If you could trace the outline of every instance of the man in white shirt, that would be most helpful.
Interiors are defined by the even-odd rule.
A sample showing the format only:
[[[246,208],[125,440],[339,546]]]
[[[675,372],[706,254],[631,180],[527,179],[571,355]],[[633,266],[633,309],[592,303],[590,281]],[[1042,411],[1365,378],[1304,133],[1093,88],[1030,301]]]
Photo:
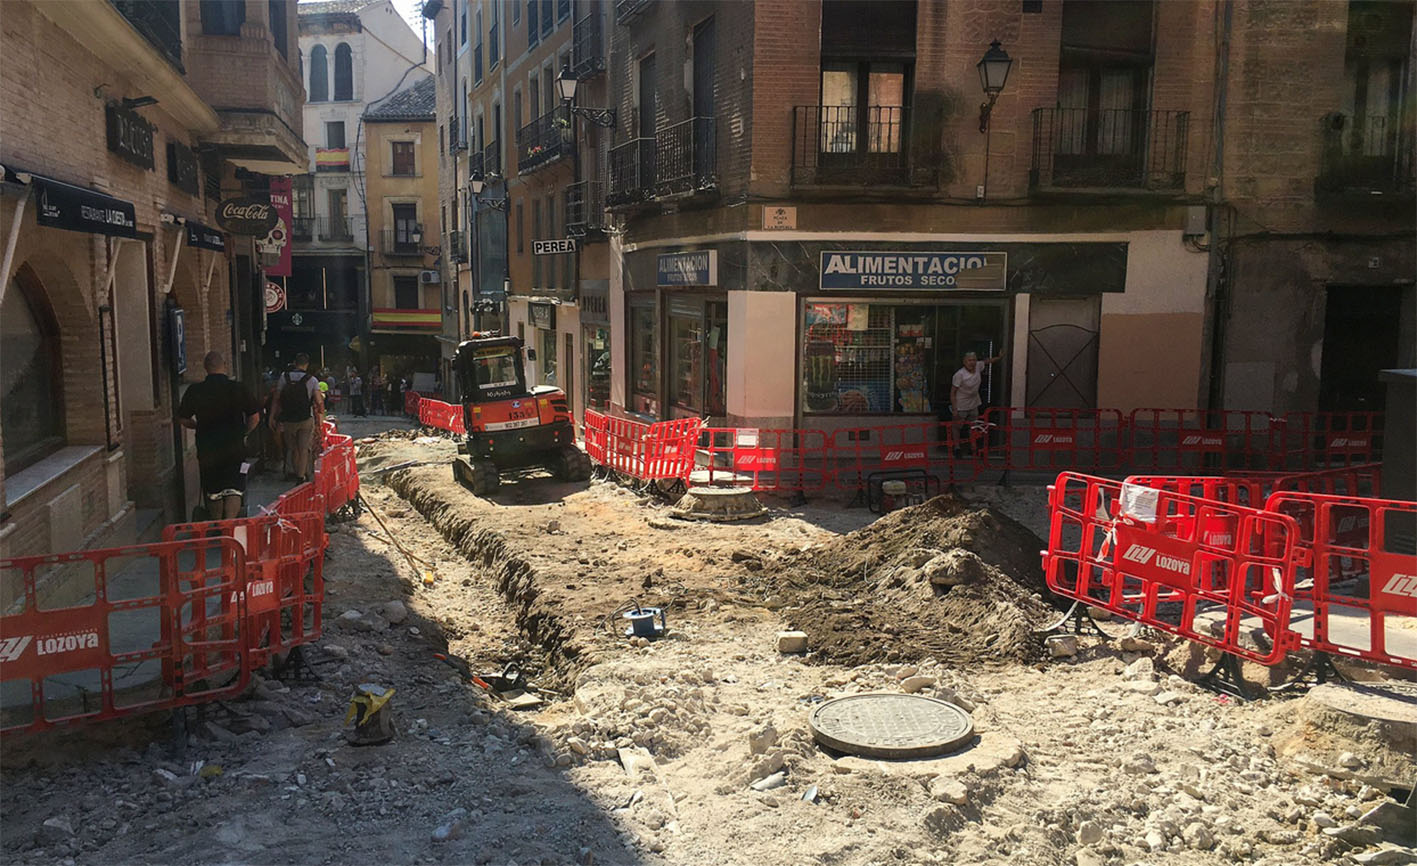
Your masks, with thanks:
[[[958,426],[956,430],[956,442],[962,443],[968,441],[968,425],[978,419],[981,403],[980,390],[982,379],[983,368],[1000,360],[1002,353],[983,361],[978,360],[975,352],[967,352],[963,357],[963,365],[952,377],[950,393],[951,418]]]

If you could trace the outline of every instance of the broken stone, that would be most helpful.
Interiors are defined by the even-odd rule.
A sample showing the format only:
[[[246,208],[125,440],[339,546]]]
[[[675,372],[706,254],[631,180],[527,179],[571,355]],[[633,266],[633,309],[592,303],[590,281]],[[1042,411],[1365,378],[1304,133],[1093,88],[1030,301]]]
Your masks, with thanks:
[[[589,750],[588,744],[582,739],[578,737],[569,737],[566,742],[567,747],[573,752],[580,755],[588,754]]]
[[[1122,674],[1123,679],[1131,681],[1153,679],[1155,675],[1155,667],[1153,659],[1149,657],[1142,657],[1127,665]]]
[[[1147,696],[1154,696],[1162,690],[1158,683],[1150,680],[1137,680],[1139,681],[1129,682],[1123,685],[1123,690]]]
[[[1155,646],[1149,641],[1138,637],[1128,636],[1124,636],[1118,640],[1118,648],[1123,651],[1128,652],[1137,652],[1150,653],[1155,651]]]
[[[786,631],[778,633],[777,645],[778,653],[802,653],[808,650],[808,637],[806,633],[801,631]]]
[[[1078,650],[1077,636],[1072,635],[1052,635],[1045,640],[1046,647],[1051,657],[1058,658],[1075,656]]]
[[[1196,850],[1209,850],[1215,845],[1215,837],[1209,828],[1201,822],[1193,822],[1184,829],[1182,837],[1188,846]]]
[[[740,563],[755,562],[760,563],[761,559],[760,555],[749,550],[741,548],[733,551],[730,555],[731,562]]]
[[[902,680],[900,685],[903,692],[913,694],[935,685],[936,681],[934,677],[917,675],[915,676],[909,676]]]
[[[72,839],[75,833],[68,817],[57,816],[46,819],[36,833],[36,842],[41,845],[54,845]]]
[[[749,787],[756,791],[765,791],[775,789],[786,785],[786,773],[779,771],[769,775],[750,784]]]
[[[347,660],[350,654],[348,649],[338,644],[324,644],[321,648],[324,653],[332,658],[341,661]]]
[[[1385,837],[1394,842],[1412,842],[1417,834],[1417,809],[1386,800],[1363,815],[1360,820],[1361,824],[1377,827]]]
[[[748,738],[750,755],[757,755],[765,754],[768,750],[777,744],[779,740],[779,733],[770,722],[749,733]]]
[[[1122,768],[1126,773],[1134,775],[1143,775],[1157,772],[1154,762],[1149,756],[1143,754],[1139,754],[1131,757],[1123,763]]]
[[[930,782],[929,792],[935,800],[956,805],[964,805],[968,800],[968,790],[966,786],[955,778],[937,777]]]
[[[1357,824],[1340,827],[1328,828],[1321,831],[1326,835],[1331,836],[1356,847],[1366,847],[1378,844],[1381,840],[1381,832],[1377,827]]]
[[[1165,691],[1154,696],[1153,700],[1160,705],[1165,706],[1177,703],[1181,701],[1183,696],[1173,691]]]
[[[1077,832],[1077,841],[1079,845],[1091,845],[1095,844],[1103,839],[1104,833],[1103,828],[1095,822],[1089,821],[1084,821],[1079,826]]]
[[[1363,765],[1364,761],[1352,752],[1343,752],[1339,757],[1338,762],[1341,767],[1348,769],[1360,769]]]
[[[1417,850],[1394,845],[1386,845],[1374,851],[1350,855],[1354,861],[1365,866],[1410,866],[1417,863]]]
[[[408,616],[408,612],[403,602],[396,599],[385,602],[381,607],[380,611],[384,619],[394,625],[400,624],[406,620]]]
[[[1314,824],[1321,829],[1324,829],[1338,826],[1337,821],[1327,812],[1321,810],[1316,812],[1311,816]]]

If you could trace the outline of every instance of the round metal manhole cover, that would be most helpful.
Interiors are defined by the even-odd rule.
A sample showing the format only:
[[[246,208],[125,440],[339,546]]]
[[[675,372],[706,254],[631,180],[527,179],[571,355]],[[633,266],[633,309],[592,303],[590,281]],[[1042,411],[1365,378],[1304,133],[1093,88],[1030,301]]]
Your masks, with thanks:
[[[972,719],[965,711],[943,700],[916,695],[888,694],[852,695],[827,701],[813,710],[809,717],[809,724],[817,741],[821,744],[846,753],[876,758],[913,758],[933,756],[950,752],[969,740],[973,735]]]

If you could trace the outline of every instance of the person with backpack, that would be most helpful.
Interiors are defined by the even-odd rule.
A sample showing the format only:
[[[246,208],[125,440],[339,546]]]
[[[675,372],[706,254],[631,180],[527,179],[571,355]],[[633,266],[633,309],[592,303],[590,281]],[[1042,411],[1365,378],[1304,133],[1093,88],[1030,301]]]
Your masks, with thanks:
[[[308,371],[309,355],[300,352],[295,359],[294,369],[284,374],[277,384],[275,409],[272,424],[279,423],[279,431],[284,445],[286,480],[300,482],[311,481],[312,475],[314,433],[324,416],[324,402],[318,379]]]
[[[177,414],[181,424],[195,431],[201,488],[205,504],[206,519],[217,520],[233,519],[239,517],[246,485],[246,434],[260,422],[261,403],[240,383],[228,377],[224,357],[213,350],[204,356],[205,379],[188,387],[181,398]]]

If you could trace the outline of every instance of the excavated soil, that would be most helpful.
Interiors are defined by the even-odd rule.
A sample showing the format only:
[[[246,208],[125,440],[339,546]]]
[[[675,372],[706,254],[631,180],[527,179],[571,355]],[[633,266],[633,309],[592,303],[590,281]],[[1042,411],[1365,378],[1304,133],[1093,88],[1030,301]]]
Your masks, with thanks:
[[[1040,540],[1027,527],[993,509],[942,495],[920,505],[896,511],[866,527],[826,543],[784,563],[774,576],[782,593],[796,609],[788,611],[792,625],[808,633],[809,645],[819,660],[847,664],[932,658],[948,664],[1037,660],[1042,648],[1036,631],[1057,615],[1045,599],[1046,590],[1039,561]]]

